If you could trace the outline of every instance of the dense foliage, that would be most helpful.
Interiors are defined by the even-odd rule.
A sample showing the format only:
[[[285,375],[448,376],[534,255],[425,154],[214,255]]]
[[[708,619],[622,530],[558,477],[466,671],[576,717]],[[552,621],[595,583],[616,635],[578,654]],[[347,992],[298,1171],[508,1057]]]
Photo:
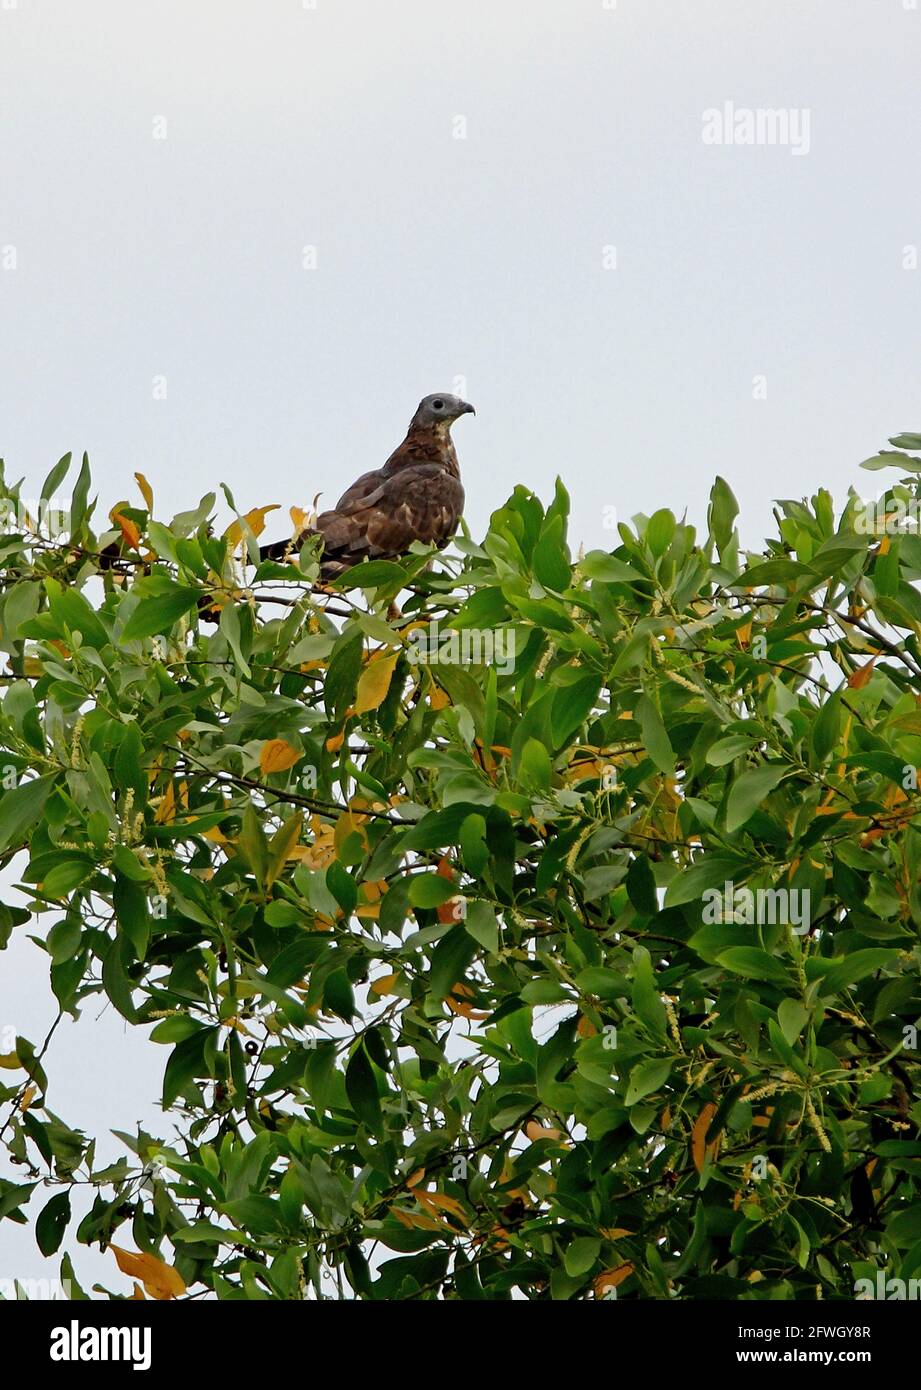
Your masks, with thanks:
[[[321,592],[312,542],[285,564],[252,564],[268,508],[241,515],[218,537],[215,495],[165,525],[140,474],[141,505],[120,502],[97,532],[85,458],[60,533],[41,515],[68,475],[69,457],[53,470],[31,515],[6,483],[0,645],[8,660],[2,693],[0,855],[22,881],[0,909],[0,943],[30,924],[61,1011],[75,1015],[101,996],[164,1051],[162,1132],[124,1134],[125,1158],[103,1170],[53,1082],[54,1041],[18,1039],[0,1062],[3,1136],[12,1176],[0,1182],[0,1217],[34,1221],[37,1244],[78,1288],[79,1244],[114,1248],[110,1293],[262,1299],[853,1298],[856,1279],[921,1274],[919,1015],[921,683],[921,542],[918,519],[921,436],[902,436],[870,466],[897,465],[904,478],[871,510],[852,494],[838,516],[828,493],[777,504],[778,533],[759,556],[740,553],[732,491],[716,481],[705,537],[664,509],[611,532],[614,550],[570,558],[564,488],[546,508],[523,486],[494,515],[482,545],[460,537],[457,555],[368,563]],[[95,1187],[90,1213],[71,1221],[71,1186]]]

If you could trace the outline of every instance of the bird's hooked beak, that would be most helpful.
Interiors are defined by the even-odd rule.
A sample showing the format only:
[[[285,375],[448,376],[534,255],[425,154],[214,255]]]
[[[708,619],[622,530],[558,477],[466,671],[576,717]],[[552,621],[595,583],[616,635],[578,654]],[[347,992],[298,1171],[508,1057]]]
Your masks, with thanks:
[[[460,414],[470,413],[476,415],[475,407],[471,404],[463,401],[461,404]]]

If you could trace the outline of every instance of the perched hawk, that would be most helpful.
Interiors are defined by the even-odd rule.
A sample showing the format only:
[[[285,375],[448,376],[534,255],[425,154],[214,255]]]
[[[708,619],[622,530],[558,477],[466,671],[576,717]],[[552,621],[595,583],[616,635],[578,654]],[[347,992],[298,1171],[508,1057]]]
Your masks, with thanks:
[[[452,538],[463,510],[464,496],[456,451],[450,435],[451,426],[462,414],[475,413],[473,406],[451,394],[439,393],[425,397],[411,420],[406,437],[381,468],[364,474],[344,493],[334,509],[319,514],[313,527],[303,532],[294,541],[275,542],[260,549],[261,558],[279,559],[311,535],[323,536],[321,578],[328,582],[365,559],[396,558],[406,553],[414,540],[443,547]]]

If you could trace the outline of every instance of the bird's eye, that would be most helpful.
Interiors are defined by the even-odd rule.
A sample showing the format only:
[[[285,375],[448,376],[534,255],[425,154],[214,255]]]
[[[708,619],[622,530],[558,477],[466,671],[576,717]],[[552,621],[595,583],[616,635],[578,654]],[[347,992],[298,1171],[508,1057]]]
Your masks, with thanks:
[[[433,408],[436,410],[443,410],[445,403],[442,399],[436,399],[433,403]]]

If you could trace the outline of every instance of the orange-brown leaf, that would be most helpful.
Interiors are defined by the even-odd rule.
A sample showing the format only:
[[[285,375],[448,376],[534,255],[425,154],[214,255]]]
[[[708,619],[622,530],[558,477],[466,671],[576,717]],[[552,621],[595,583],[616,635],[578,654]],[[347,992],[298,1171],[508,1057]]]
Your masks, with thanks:
[[[707,1102],[702,1108],[694,1124],[692,1131],[692,1154],[694,1165],[698,1172],[702,1171],[707,1156],[714,1158],[719,1145],[719,1136],[708,1145],[706,1143],[706,1135],[717,1109],[716,1105],[712,1102]]]
[[[852,689],[861,689],[865,687],[872,676],[877,657],[874,657],[862,667],[852,672],[847,678],[847,685]]]
[[[110,514],[110,519],[119,526],[124,540],[133,548],[137,549],[140,541],[140,531],[135,523],[116,508]]]
[[[632,1273],[634,1268],[632,1264],[626,1263],[619,1266],[603,1272],[594,1278],[593,1284],[595,1297],[599,1299],[604,1297],[605,1293],[610,1289],[615,1289]]]

